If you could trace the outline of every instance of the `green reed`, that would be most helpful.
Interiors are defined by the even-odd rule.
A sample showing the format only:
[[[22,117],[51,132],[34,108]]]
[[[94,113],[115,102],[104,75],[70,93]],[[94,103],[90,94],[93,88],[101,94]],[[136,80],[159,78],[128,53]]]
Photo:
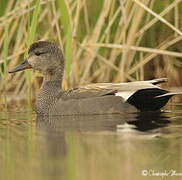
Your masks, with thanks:
[[[71,132],[67,134],[66,139],[66,140],[68,147],[69,150],[67,158],[67,179],[70,180],[75,180],[76,178],[76,169],[75,165],[76,151],[75,145],[73,132],[72,134]]]
[[[30,29],[28,34],[28,38],[27,49],[25,55],[26,58],[28,54],[28,50],[31,44],[33,43],[36,31],[38,18],[39,10],[39,8],[40,0],[37,0],[35,6],[36,6],[33,12],[33,16],[31,22]],[[26,70],[25,72],[27,85],[28,85],[28,108],[31,109],[31,77],[30,70]],[[30,9],[30,4],[29,7]],[[29,23],[29,20],[28,21]]]
[[[72,40],[73,34],[72,28],[70,20],[69,12],[68,11],[66,2],[63,0],[58,0],[58,4],[60,15],[60,20],[63,28],[64,34],[65,38],[66,36],[66,41],[64,50],[65,58],[65,69],[67,77],[69,76],[71,61],[72,44]]]
[[[3,58],[4,74],[3,73],[4,80],[4,102],[5,110],[7,110],[7,64],[8,48],[8,18],[6,18],[5,27],[5,35],[3,49]]]

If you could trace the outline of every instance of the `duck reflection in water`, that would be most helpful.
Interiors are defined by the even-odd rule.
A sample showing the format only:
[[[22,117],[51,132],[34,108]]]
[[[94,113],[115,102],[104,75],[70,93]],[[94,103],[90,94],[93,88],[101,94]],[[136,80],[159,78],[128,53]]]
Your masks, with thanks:
[[[78,143],[77,140],[84,146],[84,138],[90,142],[90,135],[96,134],[95,135],[99,134],[99,137],[105,134],[108,139],[109,134],[113,135],[117,137],[121,137],[125,132],[119,133],[118,128],[123,126],[127,124],[132,125],[131,127],[134,131],[134,137],[138,137],[138,132],[146,133],[147,132],[154,134],[153,130],[159,130],[168,125],[170,121],[166,119],[168,118],[165,113],[159,113],[161,112],[152,114],[146,113],[132,114],[128,114],[125,116],[117,114],[115,115],[101,115],[79,116],[47,116],[37,115],[37,119],[36,124],[37,133],[43,138],[42,144],[38,144],[40,148],[43,148],[42,159],[48,158],[54,161],[59,164],[54,164],[53,168],[49,169],[43,173],[54,174],[58,174],[64,177],[66,170],[65,164],[71,156],[72,162],[76,158],[74,154],[77,148],[76,144]],[[80,142],[81,138],[83,142]]]
[[[124,115],[124,116],[119,114],[111,115],[92,115],[84,116],[86,115],[80,116],[81,115],[75,116],[47,116],[37,115],[37,130],[40,132],[44,132],[48,134],[48,137],[56,135],[57,136],[61,136],[64,140],[64,133],[71,132],[81,132],[85,133],[92,132],[90,133],[101,132],[116,132],[119,125],[121,127],[126,124],[132,125],[134,125],[130,127],[141,132],[144,132],[157,129],[164,127],[166,127],[170,122],[169,117],[168,119],[167,113],[161,112],[144,112],[142,113],[133,113]]]

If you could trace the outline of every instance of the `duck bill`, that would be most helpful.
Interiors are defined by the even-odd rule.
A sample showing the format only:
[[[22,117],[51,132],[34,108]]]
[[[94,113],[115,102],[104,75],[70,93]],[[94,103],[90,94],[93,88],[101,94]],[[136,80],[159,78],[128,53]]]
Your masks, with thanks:
[[[27,69],[31,69],[32,67],[28,62],[27,60],[23,61],[22,63],[17,66],[13,68],[8,71],[9,73],[13,73]]]

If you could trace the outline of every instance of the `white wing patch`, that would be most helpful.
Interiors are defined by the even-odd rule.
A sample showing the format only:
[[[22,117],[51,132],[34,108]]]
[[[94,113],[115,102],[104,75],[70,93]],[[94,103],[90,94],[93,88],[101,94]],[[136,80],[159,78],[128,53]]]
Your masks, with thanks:
[[[123,98],[125,102],[126,101],[127,101],[129,97],[133,95],[135,93],[131,91],[122,91],[124,92],[119,92],[115,93],[115,96],[119,96]]]

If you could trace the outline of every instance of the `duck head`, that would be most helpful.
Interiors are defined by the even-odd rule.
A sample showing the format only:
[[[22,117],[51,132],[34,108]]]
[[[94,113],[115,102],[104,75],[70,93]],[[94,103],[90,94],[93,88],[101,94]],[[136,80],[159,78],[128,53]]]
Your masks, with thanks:
[[[45,80],[55,81],[57,78],[61,78],[62,80],[62,75],[64,71],[64,57],[62,52],[60,48],[58,48],[56,44],[52,42],[43,41],[39,41],[34,43],[30,46],[28,53],[28,56],[22,63],[15,67],[10,70],[9,69],[9,73],[12,73],[32,68],[40,72],[44,75]]]

